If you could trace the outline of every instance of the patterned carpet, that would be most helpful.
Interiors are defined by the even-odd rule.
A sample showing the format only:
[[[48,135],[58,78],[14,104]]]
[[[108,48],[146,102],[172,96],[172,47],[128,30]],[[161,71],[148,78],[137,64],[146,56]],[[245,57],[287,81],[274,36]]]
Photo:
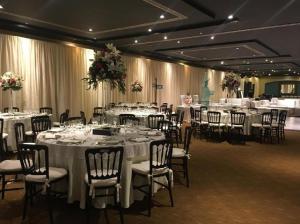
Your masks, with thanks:
[[[138,202],[125,212],[125,223],[146,224],[150,223],[183,224],[189,223],[198,224],[299,224],[300,216],[300,151],[299,147],[300,139],[300,132],[288,132],[286,142],[280,145],[262,144],[248,141],[246,145],[232,145],[226,142],[215,143],[197,139],[192,139],[191,152],[192,156],[190,162],[191,188],[187,188],[181,184],[182,178],[176,175],[174,188],[175,208],[169,207],[168,191],[162,190],[155,195],[155,200],[151,218],[144,216],[145,202]],[[6,224],[21,223],[22,201],[23,191],[8,192],[5,200],[0,200],[0,224]],[[65,200],[56,200],[55,205],[55,223],[70,223],[74,224],[85,223],[84,211],[79,209],[78,204],[67,205]],[[47,208],[42,198],[35,202],[34,206],[29,209],[29,218],[23,223],[48,223],[48,217]],[[94,209],[92,214],[93,218],[92,223],[105,223],[104,213]],[[109,223],[119,223],[118,214],[115,210],[108,210]]]

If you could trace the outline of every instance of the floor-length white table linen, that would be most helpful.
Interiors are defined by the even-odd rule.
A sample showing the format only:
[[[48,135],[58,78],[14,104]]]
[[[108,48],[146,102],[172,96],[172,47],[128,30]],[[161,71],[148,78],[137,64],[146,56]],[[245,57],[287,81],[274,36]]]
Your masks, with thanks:
[[[149,148],[151,140],[157,140],[164,139],[164,135],[158,131],[154,136],[154,132],[143,127],[127,128],[120,128],[120,134],[116,136],[107,136],[93,135],[91,131],[91,127],[85,126],[83,127],[75,127],[67,128],[62,131],[55,133],[44,132],[39,134],[37,138],[39,144],[47,145],[49,149],[49,160],[50,166],[59,167],[67,169],[69,173],[68,192],[68,202],[72,203],[76,201],[80,201],[80,207],[85,208],[86,187],[84,181],[84,176],[86,172],[85,155],[85,150],[88,148],[111,146],[124,146],[123,164],[121,178],[121,203],[123,207],[128,208],[133,201],[133,192],[131,186],[131,179],[132,171],[131,167],[132,163],[148,159],[149,157]],[[102,199],[97,201],[97,207],[103,207],[108,203],[113,203],[113,201],[111,200]],[[145,141],[139,142],[139,139],[145,138],[145,137],[149,139]],[[117,144],[110,144],[110,142],[114,142],[119,141]]]

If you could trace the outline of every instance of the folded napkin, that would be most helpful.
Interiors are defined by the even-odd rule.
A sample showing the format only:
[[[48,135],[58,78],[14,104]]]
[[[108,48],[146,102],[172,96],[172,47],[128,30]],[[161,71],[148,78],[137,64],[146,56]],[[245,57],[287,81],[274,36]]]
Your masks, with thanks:
[[[82,140],[74,139],[61,139],[56,142],[59,144],[79,144],[83,142]]]
[[[106,140],[102,141],[99,141],[95,143],[98,145],[103,145],[101,144],[108,145],[115,145],[120,143],[120,140]]]
[[[58,138],[58,136],[54,134],[50,133],[45,133],[44,138],[47,139],[54,139]]]

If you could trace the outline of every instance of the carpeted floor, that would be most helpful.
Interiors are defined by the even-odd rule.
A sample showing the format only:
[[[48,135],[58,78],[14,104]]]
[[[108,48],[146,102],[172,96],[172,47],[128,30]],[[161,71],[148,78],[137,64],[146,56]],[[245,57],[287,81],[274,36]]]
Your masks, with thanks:
[[[193,139],[191,147],[190,173],[191,177],[191,187],[187,188],[180,183],[181,179],[177,176],[174,188],[175,208],[169,207],[168,194],[164,189],[155,195],[155,200],[151,219],[141,213],[145,208],[145,202],[138,202],[131,208],[125,211],[125,223],[145,224],[156,223],[184,224],[188,223],[203,224],[300,224],[300,132],[287,132],[287,139],[285,143],[279,145],[263,144],[248,141],[246,145],[231,145],[226,142],[220,143],[207,142],[206,140]],[[6,224],[21,223],[22,201],[23,191],[7,193],[5,200],[0,200],[0,224]],[[74,224],[85,223],[84,211],[79,209],[78,204],[67,205],[64,200],[57,200],[55,204],[55,223],[70,223]],[[46,207],[42,199],[35,203],[34,207],[29,209],[29,218],[23,223],[48,223],[48,217]],[[104,215],[95,209],[91,223],[105,223]],[[115,210],[108,210],[110,223],[119,223],[118,214]]]

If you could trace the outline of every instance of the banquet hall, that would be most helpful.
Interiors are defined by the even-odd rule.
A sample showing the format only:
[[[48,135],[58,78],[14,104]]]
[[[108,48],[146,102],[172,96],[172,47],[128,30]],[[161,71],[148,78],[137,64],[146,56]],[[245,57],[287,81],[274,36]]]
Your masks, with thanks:
[[[69,0],[35,1],[0,0],[0,224],[37,223],[147,223],[250,224],[298,224],[300,219],[300,155],[299,151],[300,125],[300,1],[292,0],[261,1],[255,0],[147,0],[73,1]]]

